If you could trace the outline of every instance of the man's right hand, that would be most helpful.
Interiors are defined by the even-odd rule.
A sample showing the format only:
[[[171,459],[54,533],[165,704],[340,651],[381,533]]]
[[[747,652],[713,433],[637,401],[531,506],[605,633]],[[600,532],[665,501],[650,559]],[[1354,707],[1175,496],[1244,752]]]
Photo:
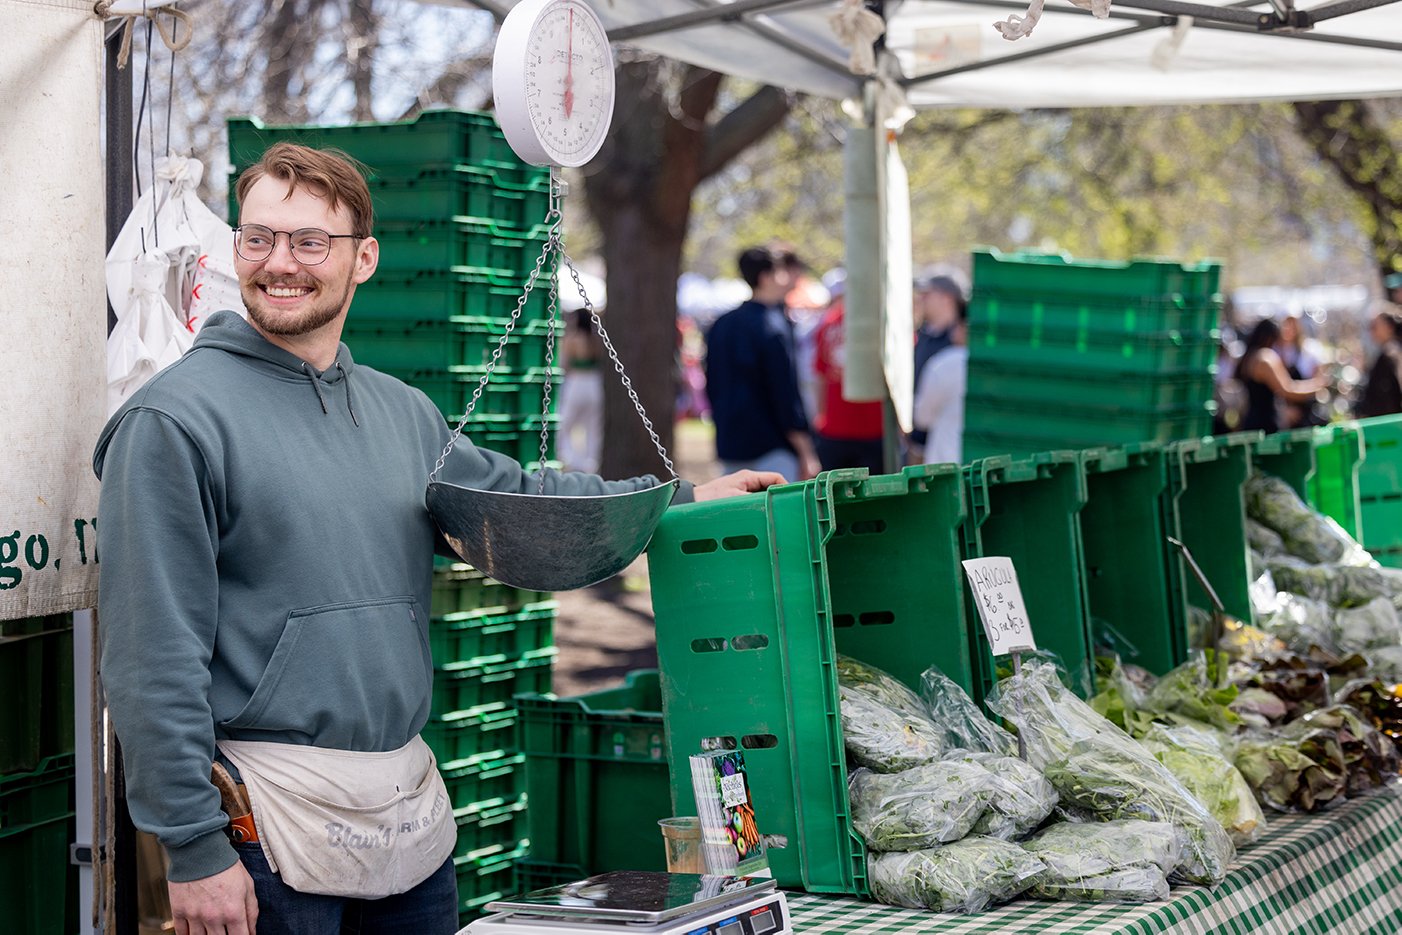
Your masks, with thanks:
[[[188,882],[170,882],[168,886],[176,935],[255,935],[258,909],[254,883],[239,860],[225,870],[211,876]]]

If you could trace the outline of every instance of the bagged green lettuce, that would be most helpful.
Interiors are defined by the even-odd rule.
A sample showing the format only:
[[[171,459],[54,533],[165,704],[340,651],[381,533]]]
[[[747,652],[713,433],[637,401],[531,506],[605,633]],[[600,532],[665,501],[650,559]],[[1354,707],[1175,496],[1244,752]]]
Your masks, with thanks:
[[[924,704],[916,693],[893,676],[876,667],[839,653],[836,668],[839,686],[859,689],[885,706],[901,713],[928,719]]]
[[[1238,847],[1258,840],[1266,826],[1266,820],[1249,784],[1224,753],[1214,733],[1185,726],[1173,727],[1156,725],[1140,740],[1145,746],[1212,814],[1225,828]]]
[[[943,733],[943,741],[946,749],[996,753],[1007,755],[1016,753],[1016,741],[1007,731],[987,718],[960,685],[941,672],[937,667],[931,666],[922,675],[922,694],[924,711]]]
[[[1129,818],[1170,822],[1183,831],[1188,841],[1175,875],[1192,882],[1214,885],[1223,881],[1236,850],[1223,826],[1151,753],[1064,688],[1050,668],[1037,662],[1025,666],[1020,674],[1001,681],[987,701],[989,708],[1018,730],[1025,743],[1029,761],[1041,770],[1060,796],[1060,811],[1078,819],[1099,821]]]
[[[1312,564],[1334,563],[1366,565],[1371,559],[1358,543],[1331,519],[1311,509],[1290,486],[1278,478],[1257,472],[1247,479],[1244,489],[1248,517],[1264,525],[1279,535],[1287,552]]]
[[[1283,591],[1325,602],[1336,607],[1364,604],[1380,597],[1393,598],[1393,580],[1378,568],[1340,564],[1310,564],[1289,556],[1278,556],[1267,560],[1269,570],[1278,588]]]
[[[1167,876],[1181,860],[1183,841],[1182,833],[1169,823],[1134,820],[1088,823],[1063,823],[1050,826],[1022,845],[1048,868],[1031,890],[1033,897],[1058,900],[1141,902],[1168,899],[1170,889]]]
[[[849,795],[853,827],[873,851],[912,851],[955,841],[967,836],[984,814],[993,795],[994,777],[980,764],[963,762],[935,762],[894,773],[877,773],[860,768],[849,775]]]
[[[1248,543],[1252,550],[1262,556],[1278,555],[1286,550],[1282,537],[1272,529],[1248,517],[1246,524]]]
[[[868,857],[868,876],[872,895],[877,901],[890,905],[946,912],[973,913],[1016,897],[1035,884],[1045,868],[1041,861],[1018,845],[987,837],[973,836],[938,848],[898,853],[873,853]]]
[[[1225,682],[1225,673],[1217,671],[1227,663],[1211,650],[1190,653],[1189,659],[1160,678],[1145,699],[1143,707],[1153,711],[1174,713],[1224,729],[1233,729],[1240,724],[1240,717],[1228,707],[1238,694],[1237,686]]]
[[[1056,791],[1040,772],[1030,764],[1016,757],[990,753],[960,752],[956,751],[946,755],[944,762],[959,762],[978,765],[990,774],[991,783],[987,809],[975,824],[971,832],[1007,840],[1013,840],[1023,837],[1041,825],[1054,812],[1058,799]]]
[[[877,772],[894,773],[936,760],[944,751],[942,735],[931,721],[922,714],[911,714],[891,708],[860,688],[839,685],[840,713],[845,748],[850,757],[860,765]]]
[[[1346,654],[1402,645],[1402,625],[1396,608],[1389,597],[1379,597],[1358,607],[1342,608],[1335,610],[1333,624],[1333,652]]]

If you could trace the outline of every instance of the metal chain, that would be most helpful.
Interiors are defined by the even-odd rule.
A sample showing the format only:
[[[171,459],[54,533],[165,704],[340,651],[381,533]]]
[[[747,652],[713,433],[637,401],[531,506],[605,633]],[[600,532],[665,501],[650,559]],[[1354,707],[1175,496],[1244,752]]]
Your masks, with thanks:
[[[598,332],[618,375],[671,478],[678,479],[673,462],[668,455],[631,382],[604,326],[601,318],[587,295],[584,285],[570,257],[564,251],[562,246],[560,257],[570,273],[593,323]]]
[[[559,232],[563,218],[561,211],[561,198],[557,195],[555,179],[552,175],[551,205],[544,222],[550,226],[550,233],[532,272],[527,278],[522,293],[496,346],[458,424],[451,434],[447,444],[438,458],[429,478],[430,483],[435,482],[481,396],[497,365],[505,347],[552,249],[559,241]]]
[[[549,227],[549,235],[532,272],[526,280],[522,293],[459,422],[430,474],[429,482],[435,482],[497,366],[503,351],[548,258],[553,254],[568,270],[590,317],[631,401],[671,478],[678,479],[675,467],[626,372],[599,314],[588,296],[580,275],[564,248],[561,232],[565,186],[556,173],[552,172],[549,210],[545,220]],[[558,299],[558,266],[550,277],[549,320],[541,438],[538,492],[544,492],[546,452],[548,448],[549,414]]]
[[[540,433],[538,472],[538,493],[544,495],[547,454],[549,441],[551,398],[558,305],[558,257],[563,254],[563,244],[553,229],[546,251],[553,251],[556,256],[557,268],[552,271],[548,301],[548,326],[546,338],[546,354],[542,409],[542,421]],[[552,185],[552,198],[554,193]]]

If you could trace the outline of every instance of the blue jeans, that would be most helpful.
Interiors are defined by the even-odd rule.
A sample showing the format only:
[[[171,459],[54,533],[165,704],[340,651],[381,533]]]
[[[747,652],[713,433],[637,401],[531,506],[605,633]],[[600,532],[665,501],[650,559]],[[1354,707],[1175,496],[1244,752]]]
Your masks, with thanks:
[[[234,845],[239,857],[253,880],[259,908],[257,935],[453,935],[459,930],[456,871],[451,857],[427,879],[407,892],[378,899],[356,899],[300,893],[283,883],[280,876],[271,870],[259,843]]]

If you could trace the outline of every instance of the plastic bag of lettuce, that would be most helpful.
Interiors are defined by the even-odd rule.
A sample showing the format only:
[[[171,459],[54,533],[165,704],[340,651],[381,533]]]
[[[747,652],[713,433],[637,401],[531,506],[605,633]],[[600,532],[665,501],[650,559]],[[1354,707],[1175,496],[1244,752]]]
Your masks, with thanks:
[[[868,858],[869,883],[874,898],[885,904],[947,912],[979,912],[991,905],[1015,898],[1036,883],[1046,869],[1041,860],[1018,845],[988,837],[972,836],[942,847],[905,852],[875,853]]]
[[[1236,850],[1220,822],[1151,753],[1063,687],[1050,667],[1036,662],[1025,665],[1021,673],[1000,682],[987,702],[990,709],[1016,728],[1024,739],[1029,761],[1041,770],[1060,796],[1062,813],[1075,820],[1100,821],[1128,818],[1170,822],[1186,834],[1185,849],[1173,875],[1190,882],[1215,885],[1223,881]]]
[[[1095,823],[1064,823],[1052,825],[1022,845],[1048,868],[1032,887],[1031,895],[1044,899],[1067,900],[1139,902],[1168,899],[1170,889],[1167,876],[1180,861],[1183,847],[1183,834],[1170,823],[1136,820],[1121,820]]]

